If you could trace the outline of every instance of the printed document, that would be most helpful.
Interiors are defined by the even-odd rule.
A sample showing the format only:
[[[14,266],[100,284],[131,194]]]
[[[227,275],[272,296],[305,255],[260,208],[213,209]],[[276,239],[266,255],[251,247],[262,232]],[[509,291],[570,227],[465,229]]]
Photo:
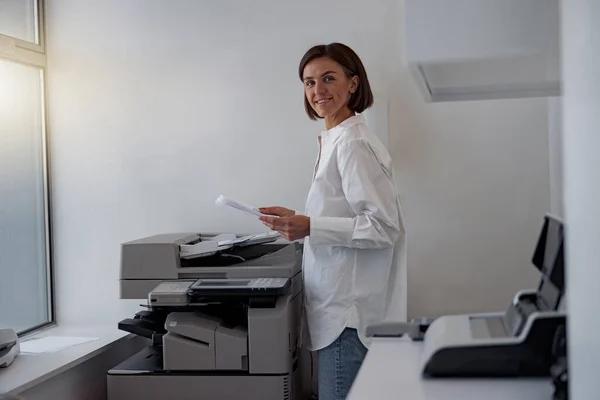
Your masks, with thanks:
[[[259,212],[258,208],[250,206],[233,199],[220,195],[215,202],[217,205],[224,206],[228,206],[238,210],[258,217],[266,215]]]

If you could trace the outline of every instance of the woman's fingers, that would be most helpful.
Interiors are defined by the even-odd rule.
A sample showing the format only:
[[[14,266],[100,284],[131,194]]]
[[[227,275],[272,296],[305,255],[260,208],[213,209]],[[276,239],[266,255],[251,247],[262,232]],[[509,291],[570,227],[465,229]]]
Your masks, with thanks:
[[[306,237],[310,232],[310,219],[305,216],[279,217],[262,216],[258,218],[272,230],[279,232],[284,237],[288,240],[294,240]]]
[[[259,208],[259,211],[264,214],[268,215],[272,215],[280,217],[286,217],[291,216],[295,214],[295,212],[284,207],[277,206],[274,206],[270,207],[263,207]]]
[[[261,207],[263,208],[259,208],[259,211],[264,214],[270,215],[274,215],[279,216],[280,208],[281,207]]]
[[[281,222],[282,218],[273,216],[263,216],[259,217],[260,222],[261,221],[266,225],[272,229],[277,230],[282,227],[282,226]]]

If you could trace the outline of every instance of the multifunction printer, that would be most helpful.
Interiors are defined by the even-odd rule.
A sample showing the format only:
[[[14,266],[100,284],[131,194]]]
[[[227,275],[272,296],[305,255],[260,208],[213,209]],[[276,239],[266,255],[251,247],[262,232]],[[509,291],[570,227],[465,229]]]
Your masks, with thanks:
[[[136,398],[148,400],[179,399],[207,399],[290,400],[298,398],[300,391],[299,355],[302,301],[302,250],[299,243],[283,241],[275,232],[253,235],[180,233],[156,235],[122,244],[120,289],[122,299],[144,299],[144,308],[133,317],[119,322],[119,329],[148,338],[148,345],[138,353],[107,372],[108,400],[122,400]]]

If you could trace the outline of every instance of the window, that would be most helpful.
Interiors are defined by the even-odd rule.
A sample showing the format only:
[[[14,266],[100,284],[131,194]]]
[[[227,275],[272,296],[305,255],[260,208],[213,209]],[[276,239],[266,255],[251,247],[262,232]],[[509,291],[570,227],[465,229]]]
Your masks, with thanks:
[[[50,244],[50,215],[48,191],[48,172],[45,115],[45,70],[46,62],[43,31],[43,0],[0,0],[0,328],[12,328],[22,333],[52,322],[53,318],[52,309]]]

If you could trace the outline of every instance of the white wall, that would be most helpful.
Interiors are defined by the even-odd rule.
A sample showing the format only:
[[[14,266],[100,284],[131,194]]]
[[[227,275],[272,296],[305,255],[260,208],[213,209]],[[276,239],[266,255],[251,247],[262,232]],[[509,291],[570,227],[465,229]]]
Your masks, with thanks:
[[[542,218],[549,205],[546,102],[535,100],[429,105],[423,103],[401,62],[401,4],[396,0],[292,3],[266,0],[249,2],[112,0],[99,2],[56,0],[48,3],[48,50],[54,190],[58,310],[59,319],[115,320],[136,308],[137,302],[118,302],[119,242],[165,231],[262,231],[260,223],[213,206],[214,198],[223,193],[257,205],[279,204],[302,209],[317,151],[316,137],[324,125],[307,120],[302,106],[302,87],[297,77],[297,65],[305,49],[316,43],[344,41],[363,57],[374,89],[389,105],[389,138],[401,188],[409,234],[409,290],[411,315],[505,306],[516,289],[534,284],[528,263]]]
[[[562,218],[564,215],[564,204],[563,195],[564,191],[563,184],[563,129],[562,106],[562,97],[548,98],[548,127],[549,149],[550,181],[550,211],[552,214]]]
[[[600,326],[597,316],[600,297],[598,286],[600,279],[600,208],[600,159],[598,155],[600,147],[600,79],[598,73],[600,65],[600,3],[595,0],[562,0],[563,83],[564,87],[563,107],[564,149],[564,174],[567,266],[566,273],[568,316],[569,399],[586,400],[595,397],[600,390],[600,381],[597,373],[600,369],[600,344],[597,333]]]
[[[421,100],[415,84],[406,68],[395,68],[394,97],[390,106],[390,137],[393,156],[398,170],[409,235],[408,262],[408,317],[497,310],[504,311],[517,290],[537,286],[538,276],[530,262],[542,223],[543,214],[550,211],[548,127],[546,99],[522,99],[426,104]],[[397,48],[402,48],[402,26],[396,28]],[[393,65],[405,64],[401,52]]]
[[[440,107],[407,102],[399,98],[396,104],[404,104],[390,125],[398,127],[398,135],[392,135],[394,159],[399,170],[409,235],[408,266],[408,292],[409,316],[435,316],[443,314],[505,310],[518,289],[536,287],[538,276],[530,262],[544,213],[549,211],[548,154],[545,101],[534,100],[489,101],[478,103],[452,103]],[[406,84],[402,93],[416,94],[410,84]]]

